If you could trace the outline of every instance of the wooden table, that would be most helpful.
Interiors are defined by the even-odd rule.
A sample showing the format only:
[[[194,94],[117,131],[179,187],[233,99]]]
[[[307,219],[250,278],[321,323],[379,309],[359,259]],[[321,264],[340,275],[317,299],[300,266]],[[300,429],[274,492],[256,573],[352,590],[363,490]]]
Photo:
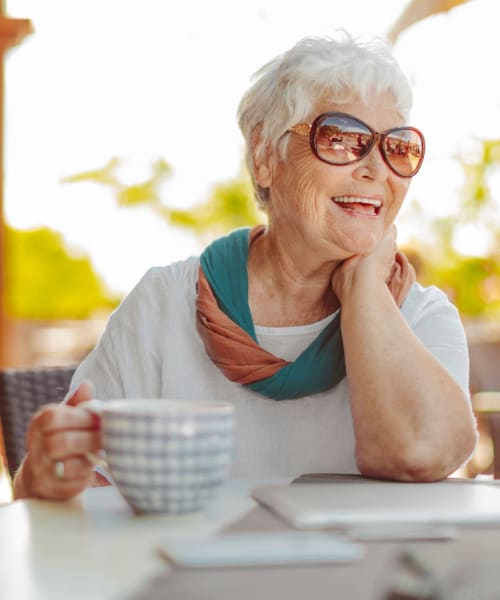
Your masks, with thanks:
[[[357,563],[320,566],[185,571],[172,569],[157,551],[159,541],[167,535],[187,535],[225,531],[278,531],[288,528],[283,522],[249,498],[248,493],[252,488],[265,482],[233,480],[223,487],[204,515],[175,518],[171,517],[135,516],[113,487],[88,490],[73,502],[61,503],[32,500],[19,501],[0,507],[0,599],[8,600],[152,600],[168,598],[172,600],[256,600],[332,599],[377,600],[387,597],[385,593],[400,577],[398,562],[403,552],[410,551],[418,556],[440,577],[449,576],[450,582],[467,573],[469,568],[474,575],[484,568],[484,581],[498,572],[497,564],[500,553],[500,529],[462,529],[454,541],[398,543],[372,542],[366,544],[364,558]],[[489,568],[493,561],[495,570]]]

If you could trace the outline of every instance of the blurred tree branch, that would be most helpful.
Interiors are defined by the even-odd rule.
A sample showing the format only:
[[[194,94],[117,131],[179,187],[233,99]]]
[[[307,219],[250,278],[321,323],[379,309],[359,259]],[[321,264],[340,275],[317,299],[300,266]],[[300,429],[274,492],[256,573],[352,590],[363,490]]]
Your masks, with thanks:
[[[388,39],[394,44],[402,31],[415,23],[428,17],[442,12],[446,12],[470,0],[411,0],[387,34]]]
[[[141,206],[146,207],[167,223],[194,232],[205,244],[208,239],[228,232],[239,227],[254,225],[265,221],[265,216],[258,208],[253,196],[253,190],[248,173],[244,167],[237,176],[229,181],[217,184],[209,193],[207,199],[190,208],[182,209],[169,206],[162,199],[162,186],[173,173],[169,164],[161,158],[152,163],[150,176],[143,180],[128,184],[121,180],[117,172],[121,165],[121,159],[113,157],[104,167],[68,176],[62,179],[61,183],[74,183],[91,182],[108,187],[113,195],[119,207],[128,207]]]

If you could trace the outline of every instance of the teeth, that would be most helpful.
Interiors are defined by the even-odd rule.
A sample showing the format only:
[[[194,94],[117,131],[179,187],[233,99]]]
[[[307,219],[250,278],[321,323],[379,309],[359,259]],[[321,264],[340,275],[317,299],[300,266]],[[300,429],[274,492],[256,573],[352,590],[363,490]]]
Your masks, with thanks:
[[[362,197],[354,197],[350,196],[348,197],[337,197],[333,198],[334,201],[340,203],[346,203],[350,204],[355,203],[371,205],[375,207],[380,207],[383,203],[379,200]]]

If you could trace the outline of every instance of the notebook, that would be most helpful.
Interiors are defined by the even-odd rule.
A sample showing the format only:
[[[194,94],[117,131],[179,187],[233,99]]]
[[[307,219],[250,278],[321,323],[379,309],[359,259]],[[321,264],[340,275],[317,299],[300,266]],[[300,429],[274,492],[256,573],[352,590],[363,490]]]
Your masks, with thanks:
[[[316,529],[332,527],[348,528],[363,525],[379,526],[388,524],[433,525],[500,525],[500,482],[453,479],[430,483],[406,483],[374,480],[358,476],[328,476],[305,477],[289,485],[273,485],[258,487],[252,491],[252,497],[264,506],[270,509],[296,528],[303,529]]]

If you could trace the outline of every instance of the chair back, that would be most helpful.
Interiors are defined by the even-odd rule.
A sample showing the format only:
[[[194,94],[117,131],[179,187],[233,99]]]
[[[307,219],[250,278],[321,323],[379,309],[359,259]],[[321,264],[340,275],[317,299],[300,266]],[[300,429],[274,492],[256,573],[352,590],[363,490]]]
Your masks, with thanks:
[[[70,382],[76,367],[71,365],[63,367],[50,367],[31,369],[8,369],[0,371],[0,417],[9,472],[12,478],[20,465],[26,453],[25,437],[31,418],[36,411],[48,403],[58,403],[62,401],[69,388]]]
[[[473,457],[473,462],[479,463],[474,466],[478,472],[492,471],[495,479],[500,479],[500,340],[495,337],[491,339],[480,339],[469,342],[470,368],[470,388],[474,412],[477,418],[480,437],[485,442],[478,444],[478,458]],[[491,461],[486,460],[482,464],[481,453],[485,460],[491,453]]]
[[[470,388],[472,393],[487,391],[500,391],[500,340],[486,340],[481,342],[469,343],[470,367]]]

